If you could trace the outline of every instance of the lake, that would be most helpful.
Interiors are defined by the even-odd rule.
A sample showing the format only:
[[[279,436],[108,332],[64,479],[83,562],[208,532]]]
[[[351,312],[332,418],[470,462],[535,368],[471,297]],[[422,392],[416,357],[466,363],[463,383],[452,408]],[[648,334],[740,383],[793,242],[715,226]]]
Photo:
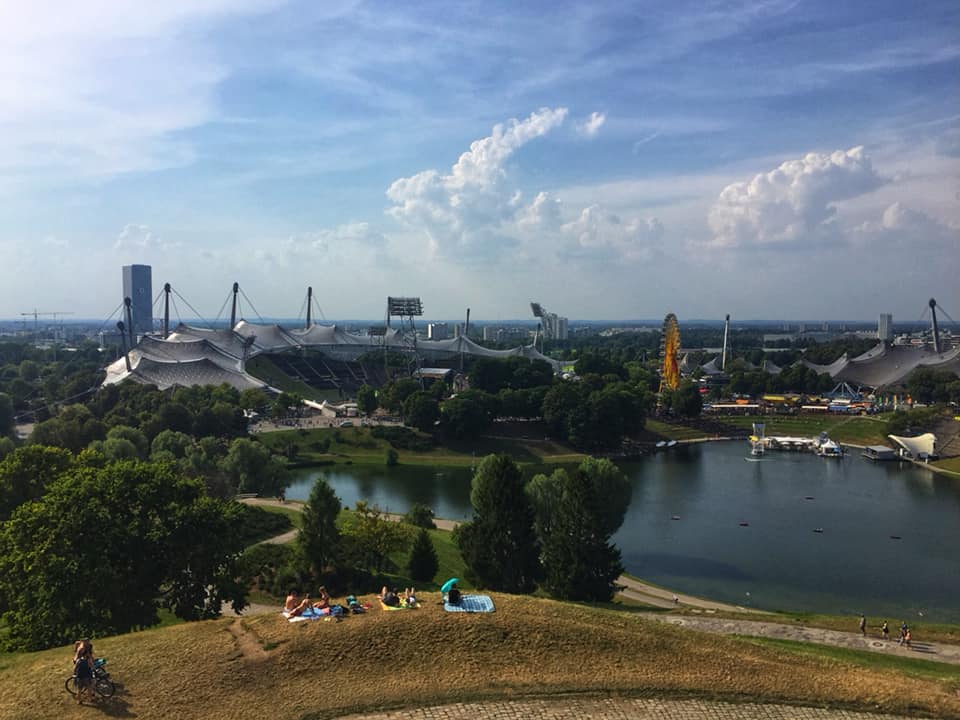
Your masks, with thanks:
[[[686,445],[621,466],[633,485],[633,497],[623,525],[613,539],[622,551],[624,565],[631,574],[669,588],[735,604],[770,609],[866,615],[875,618],[960,622],[960,482],[912,465],[895,462],[874,464],[861,458],[857,449],[842,461],[803,454],[771,452],[761,459],[750,458],[746,441]],[[306,499],[315,478],[324,476],[347,507],[364,498],[387,511],[403,513],[416,501],[432,507],[438,517],[464,520],[470,517],[468,469],[361,465],[296,470],[287,498]]]

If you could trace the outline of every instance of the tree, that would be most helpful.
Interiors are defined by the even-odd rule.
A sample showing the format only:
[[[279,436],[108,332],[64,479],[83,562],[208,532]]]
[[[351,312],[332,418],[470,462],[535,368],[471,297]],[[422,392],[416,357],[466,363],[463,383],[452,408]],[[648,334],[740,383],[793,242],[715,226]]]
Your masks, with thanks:
[[[432,432],[440,414],[438,401],[428,393],[419,390],[410,395],[404,403],[404,416],[407,423],[425,432]]]
[[[14,408],[12,399],[8,394],[0,392],[0,437],[5,437],[9,436],[13,433],[14,425]]]
[[[685,417],[698,417],[702,409],[702,397],[697,386],[687,380],[683,380],[680,384],[676,391],[673,392],[671,398],[671,409],[678,415]]]
[[[273,497],[288,484],[288,474],[285,465],[279,458],[272,456],[267,448],[260,443],[244,438],[239,438],[232,441],[226,456],[220,465],[232,480],[236,489],[240,492],[253,492]]]
[[[420,386],[415,380],[408,378],[404,378],[389,383],[383,387],[379,398],[381,406],[393,412],[403,412],[405,403],[409,396],[420,390]]]
[[[460,439],[479,435],[491,425],[496,414],[498,402],[496,398],[485,392],[477,390],[469,390],[460,393],[455,397],[446,400],[440,408],[445,431],[449,433],[452,437]]]
[[[150,449],[151,456],[159,452],[167,451],[176,458],[181,459],[186,457],[188,451],[193,444],[192,438],[188,435],[184,433],[171,430],[163,430],[153,438]]]
[[[370,415],[375,412],[378,406],[378,400],[376,390],[367,384],[362,384],[357,391],[357,403],[359,411],[365,415]]]
[[[136,455],[139,459],[145,459],[149,453],[150,447],[150,443],[144,433],[134,428],[125,426],[115,426],[108,431],[107,436],[107,441],[114,440],[123,440],[127,441],[134,447]],[[122,457],[129,457],[125,455]]]
[[[539,571],[538,545],[533,526],[534,515],[519,468],[508,455],[489,455],[482,460],[471,483],[471,501],[474,511],[473,520],[459,527],[455,536],[469,572],[479,585],[506,592],[525,593],[534,590]]]
[[[536,511],[536,526],[541,546],[545,589],[558,598],[575,600],[610,601],[615,590],[614,580],[623,572],[619,551],[609,540],[622,523],[631,496],[631,486],[621,472],[608,460],[588,459],[581,464],[572,478],[562,468],[549,476],[537,475],[527,487]]]
[[[26,502],[39,500],[43,495],[48,484],[74,464],[74,456],[64,449],[37,445],[30,445],[15,450],[0,462],[0,522],[7,520],[15,509]]]
[[[416,537],[412,546],[407,568],[412,579],[421,582],[427,582],[433,579],[439,568],[439,562],[435,547],[426,528],[421,528]]]
[[[434,521],[434,511],[426,505],[421,503],[414,503],[407,512],[404,517],[404,522],[420,528],[436,529],[436,524]]]
[[[349,513],[343,521],[342,532],[345,537],[349,538],[352,549],[356,556],[354,560],[363,567],[376,571],[384,571],[388,564],[388,555],[403,550],[410,545],[412,530],[408,525],[387,519],[379,508],[364,501],[358,501],[353,512]]]
[[[234,562],[243,546],[232,525],[229,506],[206,496],[201,482],[180,477],[171,466],[129,461],[100,465],[89,455],[85,464],[66,469],[50,483],[40,499],[22,504],[0,528],[0,605],[6,609],[3,618],[8,629],[7,644],[18,649],[39,649],[63,644],[80,636],[123,633],[157,623],[157,608],[163,603],[184,619],[216,615],[224,598],[238,608],[245,602],[245,588],[234,582]]]
[[[320,577],[328,566],[332,565],[337,557],[340,541],[340,535],[336,521],[341,509],[340,500],[325,479],[319,478],[314,484],[308,502],[303,509],[303,524],[298,535],[298,543],[303,555],[316,577]]]
[[[391,448],[387,448],[385,455],[385,464],[390,467],[398,465],[399,456],[398,452],[394,448],[390,447]]]

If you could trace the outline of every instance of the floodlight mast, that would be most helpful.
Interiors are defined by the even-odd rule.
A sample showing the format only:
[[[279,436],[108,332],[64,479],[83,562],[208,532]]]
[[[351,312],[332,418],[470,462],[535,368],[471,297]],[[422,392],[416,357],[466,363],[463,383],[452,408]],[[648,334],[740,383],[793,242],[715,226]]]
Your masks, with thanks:
[[[420,297],[401,297],[387,296],[386,320],[385,325],[389,329],[391,317],[398,317],[400,321],[401,341],[405,339],[402,333],[405,319],[409,320],[410,335],[412,342],[412,347],[416,364],[418,377],[422,389],[423,381],[420,358],[417,348],[417,335],[414,322],[414,317],[423,316],[423,305]],[[385,336],[384,348],[386,359],[387,345]]]

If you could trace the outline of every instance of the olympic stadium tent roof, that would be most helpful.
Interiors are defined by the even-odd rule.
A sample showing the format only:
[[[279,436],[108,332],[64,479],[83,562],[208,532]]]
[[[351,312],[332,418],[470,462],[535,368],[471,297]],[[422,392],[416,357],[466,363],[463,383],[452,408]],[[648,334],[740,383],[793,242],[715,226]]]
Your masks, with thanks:
[[[922,367],[950,371],[960,374],[960,347],[944,352],[936,353],[926,348],[910,346],[892,346],[881,343],[866,352],[852,359],[848,358],[846,354],[829,365],[820,365],[804,360],[803,364],[819,373],[829,373],[833,379],[856,385],[876,388],[903,383],[915,369]]]
[[[352,361],[370,351],[385,348],[412,353],[414,340],[395,329],[388,329],[383,337],[352,334],[335,325],[287,330],[276,324],[257,324],[242,320],[232,329],[209,330],[180,324],[166,340],[146,336],[130,354],[130,371],[122,358],[108,367],[105,384],[116,383],[128,378],[164,388],[180,385],[219,384],[225,382],[240,389],[266,386],[245,372],[245,360],[260,354],[282,352],[300,348],[319,351],[337,360]],[[504,358],[516,356],[547,361],[556,373],[560,368],[560,363],[542,354],[532,345],[503,350],[495,350],[484,347],[463,336],[446,340],[417,340],[416,349],[421,356],[432,360],[454,357],[461,354],[477,357]]]

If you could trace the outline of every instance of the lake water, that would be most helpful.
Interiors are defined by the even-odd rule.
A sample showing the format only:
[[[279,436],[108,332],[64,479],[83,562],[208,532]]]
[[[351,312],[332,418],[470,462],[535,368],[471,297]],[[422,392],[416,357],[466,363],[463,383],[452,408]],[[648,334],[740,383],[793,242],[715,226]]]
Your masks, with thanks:
[[[750,459],[746,442],[723,442],[681,447],[621,466],[633,484],[633,498],[623,525],[614,539],[622,552],[624,565],[631,574],[666,587],[727,602],[754,607],[847,614],[867,613],[868,618],[920,619],[960,622],[960,482],[909,464],[867,462],[855,451],[841,461],[801,454],[771,453],[759,460]],[[363,498],[389,511],[403,513],[416,501],[432,507],[439,518],[465,519],[470,517],[468,470],[447,468],[341,466],[297,471],[286,497],[305,500],[316,477],[324,475],[346,507]]]

